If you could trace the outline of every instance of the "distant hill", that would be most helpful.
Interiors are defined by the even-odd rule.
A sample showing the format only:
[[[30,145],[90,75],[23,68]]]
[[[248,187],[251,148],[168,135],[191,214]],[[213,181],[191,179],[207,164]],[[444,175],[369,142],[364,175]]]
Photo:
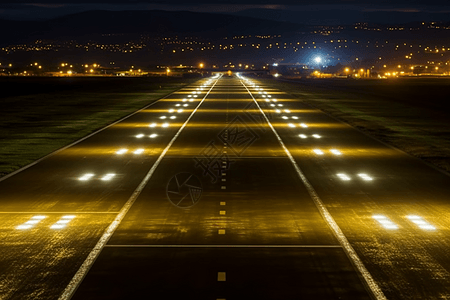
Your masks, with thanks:
[[[14,21],[0,20],[0,28],[11,28],[11,30],[1,30],[0,37],[2,44],[40,38],[54,39],[81,38],[94,35],[111,33],[118,34],[146,34],[166,36],[172,34],[212,36],[222,37],[238,34],[271,34],[293,32],[302,28],[299,24],[265,20],[250,17],[181,11],[175,12],[155,10],[151,11],[90,11],[79,13],[44,21]]]
[[[390,11],[363,11],[355,9],[320,10],[314,11],[294,11],[284,10],[262,9],[252,9],[244,10],[234,13],[234,15],[247,17],[249,16],[271,20],[301,24],[309,26],[314,25],[348,25],[359,22],[383,24],[388,24],[392,25],[423,21],[437,21],[446,22],[450,21],[450,15],[446,12],[412,12]]]

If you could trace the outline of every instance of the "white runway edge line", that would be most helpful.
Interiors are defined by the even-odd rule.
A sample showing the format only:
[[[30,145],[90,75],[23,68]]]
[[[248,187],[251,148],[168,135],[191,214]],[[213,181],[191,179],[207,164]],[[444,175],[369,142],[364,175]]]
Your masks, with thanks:
[[[190,115],[186,121],[181,127],[160,155],[157,160],[141,182],[125,204],[124,205],[114,220],[106,230],[95,246],[91,251],[60,297],[59,300],[66,300],[71,299],[77,289],[101,252],[110,238],[140,194],[152,176],[154,172],[172,145],[190,120],[202,104],[221,77],[219,76],[201,101]]]
[[[241,84],[245,87],[267,122],[290,160],[303,183],[323,218],[325,219],[347,255],[352,263],[356,268],[360,275],[364,280],[363,282],[372,294],[372,297],[378,300],[387,300],[384,294],[369,272],[366,268],[354,249],[353,248],[340,228],[326,208],[324,204],[313,187],[299,167],[291,154],[263,111],[251,92],[241,79]]]
[[[342,248],[342,245],[105,245],[105,248]]]

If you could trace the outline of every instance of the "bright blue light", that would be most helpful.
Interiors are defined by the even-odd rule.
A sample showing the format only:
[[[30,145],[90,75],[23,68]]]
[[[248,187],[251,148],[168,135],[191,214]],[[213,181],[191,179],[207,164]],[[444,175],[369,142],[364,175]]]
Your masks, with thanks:
[[[315,57],[314,60],[316,63],[321,63],[322,59],[321,57]]]

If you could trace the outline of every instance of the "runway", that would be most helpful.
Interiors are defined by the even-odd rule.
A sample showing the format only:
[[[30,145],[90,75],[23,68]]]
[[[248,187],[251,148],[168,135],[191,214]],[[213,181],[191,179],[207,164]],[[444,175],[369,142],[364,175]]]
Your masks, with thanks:
[[[217,75],[188,86],[86,139],[0,182],[1,200],[0,219],[1,255],[0,266],[0,299],[139,299],[143,298],[188,299],[450,299],[449,204],[450,178],[419,160],[379,142],[284,93],[249,78]]]

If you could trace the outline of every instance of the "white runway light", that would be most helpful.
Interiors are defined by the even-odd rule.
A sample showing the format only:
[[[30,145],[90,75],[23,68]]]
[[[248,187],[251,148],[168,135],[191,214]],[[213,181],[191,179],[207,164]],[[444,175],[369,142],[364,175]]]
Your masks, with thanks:
[[[321,136],[317,134],[316,134],[311,135],[315,138],[319,139],[320,137],[321,139]]]
[[[299,117],[295,116],[290,117],[293,119],[299,119],[297,118]]]
[[[344,173],[340,173],[336,175],[342,180],[347,181],[351,180],[351,178],[345,174]]]
[[[373,215],[375,216],[371,216],[380,223],[384,228],[389,229],[398,229],[398,226],[394,223],[391,221],[386,217],[382,215]]]
[[[107,174],[101,178],[101,180],[106,181],[108,181],[112,179],[115,175],[114,173],[109,173]]]
[[[75,216],[73,215],[68,215],[64,216],[49,228],[54,229],[61,229],[65,227],[71,220],[75,218]]]
[[[144,151],[144,149],[140,148],[136,150],[132,153],[137,154],[142,154]]]
[[[152,123],[148,126],[151,128],[158,126],[157,125],[157,123]]]
[[[275,107],[275,104],[270,104],[270,106]],[[267,101],[267,100],[266,99],[266,101]]]
[[[189,104],[184,104],[183,107],[187,107],[188,105]]]
[[[329,151],[336,155],[342,155],[342,154],[339,150],[335,149],[332,149]]]
[[[184,102],[186,102],[188,100],[185,98],[181,100]]]
[[[306,135],[302,134],[300,134],[299,137],[303,139],[306,139],[308,137]]]
[[[313,151],[318,155],[323,155],[324,153],[322,150],[318,149],[314,149]]]
[[[275,112],[277,113],[281,113],[281,110],[276,109]]]
[[[38,215],[39,216],[34,216],[30,218],[27,222],[16,227],[16,229],[22,230],[29,229],[33,227],[44,219],[46,218],[46,216]]]
[[[164,116],[161,116],[160,119],[166,119],[168,117]]]
[[[284,105],[282,104],[277,104],[277,106],[282,107]]]
[[[292,112],[290,110],[286,109],[285,108],[284,112],[288,113]]]
[[[371,181],[374,179],[366,174],[362,173],[361,173],[357,175],[363,179],[363,180],[367,181]]]
[[[294,124],[290,123],[287,125],[292,128],[295,128],[296,126]]]
[[[178,107],[182,104],[177,104],[174,106]]]
[[[183,112],[183,109],[180,109],[176,111],[179,113]]]
[[[279,100],[275,99],[272,99],[273,102],[277,102]]]
[[[154,138],[157,137],[157,134],[153,134],[149,135],[150,138]]]
[[[171,116],[170,119],[175,119],[177,117],[175,116]]]
[[[162,127],[165,128],[169,127],[169,123],[164,123],[163,122]]]
[[[174,109],[171,109],[167,112],[172,113],[174,112]]]
[[[189,102],[193,102],[195,100],[191,99],[190,98]]]
[[[286,116],[282,116],[283,119],[288,119],[288,117]]]
[[[140,134],[136,135],[136,138],[140,138],[144,137],[144,134]]]
[[[116,154],[121,155],[127,153],[128,149],[121,149],[117,151]]]
[[[410,215],[406,217],[420,228],[426,230],[435,230],[436,228],[426,221],[421,217],[416,215]]]
[[[80,176],[79,180],[84,181],[86,181],[90,179],[95,175],[91,173],[86,173],[88,174],[84,174],[81,178]]]
[[[308,128],[308,126],[306,124],[302,123],[299,125],[304,128]]]

